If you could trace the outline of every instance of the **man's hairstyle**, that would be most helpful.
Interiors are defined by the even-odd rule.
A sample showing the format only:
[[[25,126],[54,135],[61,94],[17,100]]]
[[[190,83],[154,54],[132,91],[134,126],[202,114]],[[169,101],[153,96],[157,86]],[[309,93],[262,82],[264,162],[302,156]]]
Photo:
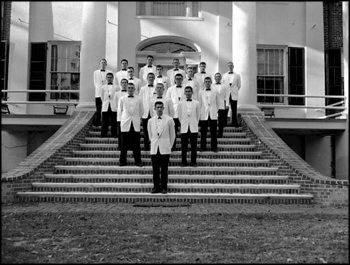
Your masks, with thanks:
[[[190,89],[193,93],[193,88],[191,86],[187,86],[186,85],[185,90],[188,89]]]
[[[154,104],[154,106],[159,105],[163,105],[165,104],[161,101],[156,101]]]
[[[107,64],[107,60],[103,58],[100,60],[100,62],[105,61]]]
[[[206,65],[206,63],[204,62],[200,62],[200,65]]]
[[[229,62],[226,64],[230,64],[234,65],[233,62]]]
[[[109,72],[106,74],[106,77],[109,76],[115,77],[114,76],[112,72]]]
[[[164,84],[162,83],[157,83],[156,86],[161,85],[164,89]]]
[[[183,78],[183,75],[180,73],[178,73],[174,76],[175,78],[179,76],[179,77]]]
[[[128,79],[124,78],[122,78],[120,82],[121,83],[123,82],[121,81],[126,81],[126,83],[128,83]]]
[[[156,68],[160,68],[163,69],[163,66],[161,65],[157,65]]]
[[[216,75],[220,75],[221,77],[221,73],[217,72],[216,74],[215,72],[214,78]]]
[[[130,69],[134,70],[134,67],[130,66],[126,69]]]
[[[124,62],[126,62],[128,65],[128,60],[127,59],[123,59],[122,58],[121,63]]]
[[[133,82],[128,82],[128,87],[130,85],[135,86]]]
[[[204,78],[204,80],[208,80],[212,81],[211,77],[208,76]]]
[[[153,75],[155,78],[155,74],[153,72],[149,72],[147,75],[147,79],[150,75]]]
[[[155,58],[151,55],[149,55],[148,54],[147,59],[150,58],[154,59]]]
[[[175,60],[178,61],[180,60],[178,58],[174,58],[173,61],[174,63]]]

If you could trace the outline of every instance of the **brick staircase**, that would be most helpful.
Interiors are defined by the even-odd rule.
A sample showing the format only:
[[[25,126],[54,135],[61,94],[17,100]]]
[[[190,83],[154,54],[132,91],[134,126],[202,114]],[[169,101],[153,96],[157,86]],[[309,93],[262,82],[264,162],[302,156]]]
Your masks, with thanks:
[[[143,139],[141,135],[141,154],[143,167],[135,167],[132,151],[128,151],[127,166],[118,167],[120,151],[117,150],[117,139],[111,138],[100,138],[100,127],[92,126],[83,144],[80,144],[80,150],[74,151],[70,158],[66,156],[64,165],[56,165],[54,174],[45,174],[45,181],[32,183],[32,191],[26,192],[18,192],[19,200],[37,202],[47,201],[56,202],[108,202],[149,203],[159,202],[214,203],[236,203],[305,204],[312,203],[313,194],[302,194],[300,185],[289,183],[288,175],[281,174],[278,166],[272,166],[269,159],[263,159],[263,151],[258,151],[257,145],[251,144],[251,140],[241,128],[225,127],[223,138],[218,139],[218,153],[210,152],[198,152],[197,159],[198,167],[180,167],[181,162],[180,137],[177,138],[177,150],[171,154],[169,169],[168,194],[151,194],[152,185],[152,174],[151,161],[149,152],[143,150]],[[210,137],[207,142],[208,151],[210,148]],[[190,161],[190,151],[187,159]],[[197,143],[199,148],[200,136]]]

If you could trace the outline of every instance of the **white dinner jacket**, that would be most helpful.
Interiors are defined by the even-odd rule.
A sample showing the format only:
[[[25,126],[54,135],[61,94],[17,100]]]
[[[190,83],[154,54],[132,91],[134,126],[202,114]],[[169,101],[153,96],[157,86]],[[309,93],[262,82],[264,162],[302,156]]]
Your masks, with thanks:
[[[195,73],[194,76],[196,79],[199,85],[199,91],[203,89],[204,89],[204,81],[205,77],[211,77],[212,81],[213,81],[212,77],[207,71],[206,74],[202,74],[199,72],[197,73]]]
[[[117,72],[116,72],[114,76],[114,84],[115,84],[120,86],[120,83],[123,78],[129,79],[127,77],[127,70],[121,70]]]
[[[102,86],[101,96],[102,104],[102,112],[107,112],[108,110],[109,105],[111,106],[111,110],[114,112],[117,112],[117,105],[115,105],[114,97],[119,88],[119,86],[115,85],[116,84],[110,85],[106,84]]]
[[[152,65],[152,67],[148,67],[147,63],[146,65],[141,68],[139,72],[139,79],[141,79],[141,86],[143,86],[147,84],[147,77],[148,73],[153,72],[155,76],[156,74],[156,66]]]
[[[179,73],[182,74],[184,80],[186,76],[186,72],[183,70],[179,68],[178,67],[178,71],[174,71],[174,67],[173,69],[171,69],[167,71],[167,75],[169,79],[170,83],[170,87],[171,86],[175,85],[175,75]]]
[[[151,143],[150,146],[150,154],[153,155],[157,154],[159,148],[159,150],[161,155],[167,154],[171,154],[171,149],[175,140],[175,125],[173,119],[169,116],[163,113],[160,125],[159,132],[157,131],[158,123],[158,116],[156,115],[151,118],[148,122],[147,127],[149,138]]]
[[[200,91],[199,95],[199,99],[201,116],[200,120],[208,120],[209,114],[210,114],[211,121],[212,120],[217,120],[220,101],[219,95],[217,90],[212,88],[211,87],[211,91],[208,91],[208,96],[205,89]]]
[[[120,127],[121,125],[121,132],[127,132],[129,131],[131,126],[131,121],[133,124],[134,130],[137,132],[141,131],[140,130],[140,126],[141,118],[143,111],[142,101],[141,100],[139,96],[135,95],[131,98],[127,95],[120,97],[119,102],[117,114],[117,121],[121,122]]]
[[[119,106],[119,101],[121,97],[127,95],[127,91],[123,92],[124,91],[120,90],[116,92],[113,99],[114,104],[117,106],[117,111]],[[118,114],[117,116],[117,121],[121,121],[119,120],[118,119]]]
[[[178,104],[181,100],[185,99],[184,91],[184,87],[183,84],[181,88],[177,88],[175,84],[174,86],[169,87],[168,91],[167,92],[166,97],[170,98],[171,99],[173,103],[174,113],[174,118],[178,118],[178,114],[177,107],[178,109]]]
[[[198,100],[198,95],[200,90],[200,86],[197,79],[194,77],[190,78],[193,80],[188,80],[188,79],[187,75],[186,77],[183,81],[183,83],[184,87],[189,86],[191,86],[193,90],[192,99]]]
[[[224,75],[223,73],[222,83],[228,85],[228,94],[227,103],[229,100],[230,94],[233,100],[238,100],[238,92],[241,87],[241,79],[240,75],[234,72],[232,73],[234,74],[228,74],[228,72],[227,71]],[[230,85],[231,82],[231,87]]]
[[[226,106],[229,106],[229,102],[227,101],[228,95],[228,90],[229,86],[225,84],[221,83],[222,84],[213,84],[212,87],[213,88],[217,90],[219,94],[220,101],[219,105],[219,109],[225,109]]]
[[[193,99],[191,100],[193,101],[189,102],[185,99],[179,103],[178,108],[179,122],[180,120],[181,128],[180,133],[187,133],[189,128],[190,128],[191,133],[198,133],[198,125],[200,118],[200,105],[198,101]]]
[[[150,113],[150,103],[152,99],[157,95],[153,94],[155,93],[155,87],[149,87],[148,85],[144,85],[146,86],[141,87],[139,96],[140,96],[141,99],[143,104],[143,109],[144,111],[142,115],[142,118],[145,119],[147,118],[149,113]]]
[[[164,105],[164,108],[163,113],[173,118],[174,116],[174,110],[173,103],[171,99],[163,95],[162,98],[163,99],[158,99],[157,96],[153,98],[150,102],[150,113],[152,117],[156,115],[155,106],[155,102],[160,101],[162,101]]]
[[[101,90],[103,85],[107,83],[106,76],[107,73],[112,72],[107,69],[106,68],[104,72],[99,70],[102,70],[100,69],[99,69],[95,71],[94,72],[93,78],[94,82],[95,92],[95,96],[96,98],[101,97],[101,94],[102,90]]]

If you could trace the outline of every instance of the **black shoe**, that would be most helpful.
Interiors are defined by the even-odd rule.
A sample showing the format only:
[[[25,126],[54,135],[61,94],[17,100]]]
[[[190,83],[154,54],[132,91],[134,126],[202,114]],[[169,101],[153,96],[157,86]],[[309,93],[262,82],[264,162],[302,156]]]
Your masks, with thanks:
[[[189,165],[186,163],[181,163],[181,167],[187,167]]]
[[[208,150],[205,148],[201,148],[200,147],[199,152],[204,152]]]
[[[141,167],[143,166],[142,163],[137,163],[136,166]]]
[[[126,166],[126,163],[119,163],[119,166]]]
[[[197,167],[197,164],[195,163],[190,163],[190,166],[195,167]]]
[[[214,148],[213,151],[213,152],[217,153],[218,152],[218,148]]]
[[[152,192],[152,194],[156,193],[160,193],[160,189],[152,188],[151,194]]]
[[[121,151],[121,148],[119,147],[118,146],[117,151]]]
[[[166,189],[162,189],[161,192],[163,194],[167,194],[167,190]]]
[[[145,147],[145,151],[150,151],[150,148],[149,147]]]

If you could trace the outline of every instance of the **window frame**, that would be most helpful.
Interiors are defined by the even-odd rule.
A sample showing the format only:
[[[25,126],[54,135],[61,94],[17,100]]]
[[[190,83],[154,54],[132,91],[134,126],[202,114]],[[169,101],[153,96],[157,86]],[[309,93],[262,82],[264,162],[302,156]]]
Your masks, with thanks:
[[[79,55],[79,70],[78,72],[70,71],[52,71],[52,46],[57,45],[79,45],[79,50],[81,54],[81,41],[48,41],[47,44],[47,60],[46,64],[47,68],[46,73],[46,90],[52,90],[51,85],[51,75],[56,72],[59,73],[72,73],[79,74],[79,88],[77,91],[79,92],[80,88],[81,76],[80,61],[81,59]],[[52,98],[55,93],[47,93],[46,97],[46,101],[55,101],[57,98]],[[79,93],[77,94],[77,98],[71,98],[74,93],[70,92],[69,94],[68,92],[68,100],[74,100],[78,101],[79,99]],[[58,98],[60,99],[62,98],[62,93],[60,93]],[[73,90],[71,87],[69,90]]]
[[[258,84],[258,79],[260,77],[266,77],[270,76],[272,77],[276,77],[280,76],[283,77],[283,83],[282,81],[283,87],[281,95],[282,94],[287,94],[288,88],[288,46],[286,45],[275,45],[257,44],[257,79],[256,79]],[[283,54],[283,66],[282,64],[283,70],[283,75],[258,75],[258,50],[261,50],[259,49],[270,50],[268,49],[273,49],[282,50]],[[282,102],[275,102],[259,101],[259,97],[263,97],[261,96],[257,96],[257,103],[260,104],[265,104],[284,105],[288,105],[288,99],[287,101],[285,97],[282,97]],[[258,90],[258,85],[257,86],[257,92]],[[271,94],[269,93],[263,93],[266,94]]]

